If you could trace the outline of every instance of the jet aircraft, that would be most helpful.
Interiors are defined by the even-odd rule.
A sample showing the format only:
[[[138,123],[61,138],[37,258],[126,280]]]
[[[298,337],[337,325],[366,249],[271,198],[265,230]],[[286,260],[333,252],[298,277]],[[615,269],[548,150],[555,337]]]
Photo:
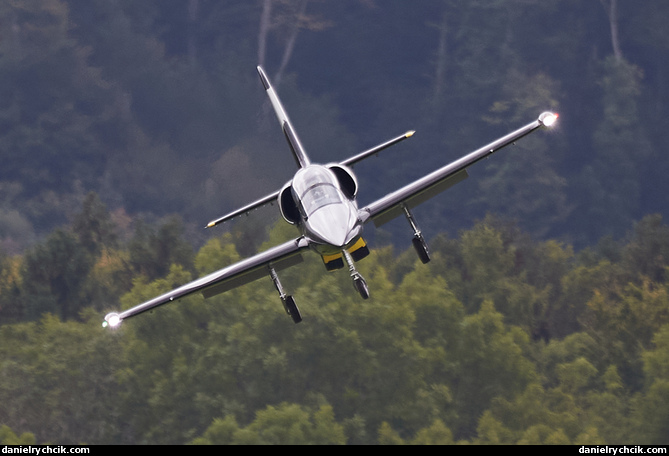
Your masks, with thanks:
[[[105,315],[103,326],[116,327],[124,320],[199,291],[207,298],[267,276],[271,278],[286,312],[298,324],[302,317],[293,297],[285,293],[277,272],[302,262],[302,253],[311,250],[321,256],[326,270],[330,271],[347,267],[355,288],[363,299],[369,298],[369,287],[356,268],[355,263],[369,255],[369,250],[362,234],[364,225],[371,221],[377,227],[401,215],[406,218],[413,233],[412,243],[421,261],[426,264],[430,259],[429,250],[412,212],[416,206],[468,177],[466,168],[542,127],[550,127],[558,120],[558,113],[544,112],[534,121],[361,208],[357,206],[358,182],[350,166],[412,136],[414,132],[410,131],[338,163],[316,164],[311,162],[276,92],[262,68],[258,65],[257,70],[298,168],[294,177],[279,190],[209,223],[207,229],[276,201],[284,220],[300,229],[301,234],[294,239],[245,259],[122,312]]]

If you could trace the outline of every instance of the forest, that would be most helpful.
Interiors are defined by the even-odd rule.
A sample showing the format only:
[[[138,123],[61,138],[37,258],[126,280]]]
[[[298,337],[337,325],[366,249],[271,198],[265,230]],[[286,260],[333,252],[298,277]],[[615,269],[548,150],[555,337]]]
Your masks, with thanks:
[[[491,0],[4,0],[0,7],[0,444],[665,444],[669,443],[669,207],[668,153],[669,2],[661,0]],[[402,219],[367,233],[373,253],[358,264],[370,287],[370,300],[360,300],[346,273],[327,272],[315,254],[280,276],[297,301],[305,320],[297,326],[286,315],[269,278],[206,300],[197,295],[129,320],[114,332],[100,325],[106,312],[130,307],[296,235],[271,206],[212,230],[202,229],[209,220],[279,188],[294,174],[294,164],[255,71],[260,63],[269,73],[313,161],[338,161],[413,128],[415,137],[356,166],[362,205],[530,121],[545,109],[560,112],[559,128],[534,134],[470,169],[470,178],[416,209],[415,215],[429,242],[433,260],[424,266],[410,247],[411,232]]]

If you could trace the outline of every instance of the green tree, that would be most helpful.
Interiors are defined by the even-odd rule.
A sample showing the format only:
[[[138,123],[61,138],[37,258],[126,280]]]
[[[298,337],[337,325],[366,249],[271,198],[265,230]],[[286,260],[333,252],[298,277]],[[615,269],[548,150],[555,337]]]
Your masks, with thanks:
[[[84,289],[84,293],[89,304],[101,312],[110,310],[117,307],[121,296],[132,289],[133,272],[131,267],[129,254],[127,250],[117,249],[110,249],[104,248],[98,256],[90,271]]]
[[[512,435],[509,439],[514,443],[523,442],[547,443],[552,434],[548,430],[560,430],[569,442],[588,444],[608,443],[623,444],[633,438],[629,430],[632,428],[630,395],[624,385],[616,367],[612,365],[606,366],[600,362],[606,349],[588,334],[581,332],[572,334],[561,340],[553,339],[539,351],[535,363],[541,377],[541,383],[533,383],[521,394],[510,400],[496,398],[490,403],[492,416],[504,423]]]
[[[34,436],[32,433],[26,432],[18,436],[6,425],[2,425],[0,428],[0,444],[7,445],[35,445],[36,441]]]
[[[587,330],[595,339],[600,341],[603,349],[601,363],[612,364],[616,366],[626,386],[632,390],[638,390],[643,382],[641,352],[650,347],[653,336],[660,327],[668,322],[669,299],[666,286],[658,286],[647,281],[641,285],[629,284],[624,287],[617,287],[612,290],[595,290],[594,296],[588,302],[582,316],[583,321],[587,323]]]
[[[492,445],[509,444],[514,443],[513,437],[513,433],[508,429],[497,419],[493,415],[490,410],[486,410],[479,420],[477,427],[477,437],[474,441],[479,444],[488,444]]]
[[[95,192],[90,192],[84,199],[81,212],[76,215],[72,222],[72,230],[77,236],[81,245],[93,255],[98,255],[104,247],[111,248],[117,247],[118,235],[117,237],[116,228],[112,221],[106,206]]]
[[[593,442],[589,444],[609,442],[623,444],[639,438],[635,429],[636,425],[633,416],[634,405],[615,366],[610,365],[600,377],[598,386],[585,394],[584,409],[592,426],[586,432],[576,438],[573,443],[582,443]]]
[[[492,400],[490,410],[484,414],[479,422],[477,442],[498,444],[507,443],[545,444],[550,443],[571,443],[568,435],[579,430],[578,414],[580,411],[576,406],[572,398],[557,389],[547,391],[540,385],[532,382],[523,392],[512,399],[508,400],[499,397]]]
[[[4,422],[13,429],[34,429],[35,440],[39,442],[56,442],[64,444],[99,443],[112,443],[122,440],[123,421],[120,417],[118,403],[120,390],[114,377],[121,367],[122,352],[119,338],[110,337],[100,326],[100,315],[96,312],[86,312],[82,317],[83,322],[63,322],[54,316],[46,315],[38,321],[0,326],[0,370],[3,374],[0,378],[0,412]]]
[[[599,82],[602,90],[602,107],[601,122],[596,127],[593,134],[593,147],[596,157],[592,164],[585,168],[581,178],[583,182],[582,186],[589,196],[587,204],[587,214],[582,220],[598,220],[599,223],[581,227],[581,232],[588,234],[590,241],[609,233],[619,238],[639,215],[640,185],[639,174],[641,160],[649,157],[650,151],[647,141],[641,129],[639,114],[639,97],[641,89],[642,72],[640,68],[622,58],[609,57],[601,64],[602,74]]]
[[[0,252],[0,324],[13,323],[22,321],[25,316],[25,303],[21,298],[22,263],[23,258],[18,256],[10,257],[4,255]]]
[[[423,429],[417,433],[415,437],[411,442],[414,445],[450,445],[454,443],[452,433],[448,427],[440,420],[436,420],[430,427]]]
[[[218,418],[214,419],[210,426],[206,429],[202,436],[193,439],[190,443],[194,445],[228,445],[233,443],[235,434],[240,431],[239,425],[233,416],[226,416],[224,419]]]
[[[193,255],[192,246],[183,239],[184,226],[180,218],[174,216],[167,219],[156,229],[141,219],[136,222],[135,233],[128,246],[130,257],[130,264],[135,272],[143,275],[152,280],[165,276],[173,264],[184,265],[187,269],[192,270]]]
[[[383,445],[404,445],[405,443],[398,433],[394,430],[392,428],[388,422],[383,422],[380,427],[378,431],[378,444]]]
[[[531,381],[535,380],[537,375],[534,366],[523,354],[528,348],[529,336],[517,327],[506,327],[503,322],[503,316],[496,311],[492,302],[485,300],[478,313],[464,317],[462,333],[455,361],[459,364],[454,381],[457,386],[453,389],[454,404],[459,412],[457,426],[455,433],[456,438],[467,438],[472,436],[476,428],[476,423],[481,413],[488,408],[490,401],[497,396],[510,398],[523,391]]]
[[[33,247],[25,254],[22,271],[22,297],[27,319],[38,319],[44,312],[58,313],[64,321],[77,317],[80,310],[89,304],[85,299],[84,288],[88,274],[93,264],[93,256],[84,248],[75,235],[62,229],[57,229],[44,242]]]
[[[119,399],[119,406],[123,413],[131,417],[128,425],[135,429],[138,434],[148,441],[164,444],[184,443],[188,437],[192,438],[196,429],[214,418],[203,416],[195,422],[191,421],[200,405],[195,399],[198,393],[198,364],[203,356],[201,350],[206,350],[207,309],[200,295],[161,307],[125,323],[120,329],[123,340],[124,358],[131,368],[118,372],[118,380],[124,387]],[[165,278],[147,284],[143,276],[135,280],[133,289],[121,298],[121,309],[129,308],[190,281],[193,277],[180,266],[174,264]],[[225,379],[220,379],[218,387],[223,388]],[[184,423],[188,423],[189,429],[184,429]]]
[[[667,404],[669,404],[669,356],[669,325],[665,324],[656,333],[653,340],[654,347],[643,353],[644,371],[646,378],[646,385],[645,394],[639,398],[635,415],[637,419],[637,432],[643,442],[647,444],[666,444],[669,436]]]
[[[283,403],[278,406],[268,406],[264,409],[258,411],[253,422],[243,428],[239,428],[234,418],[230,417],[215,420],[202,436],[192,441],[193,444],[235,444],[256,445],[260,444],[273,445],[342,445],[346,443],[343,427],[335,421],[332,406],[324,405],[313,411],[295,404]]]
[[[463,266],[463,273],[465,277],[465,288],[462,300],[466,308],[470,312],[476,311],[483,300],[492,297],[491,295],[496,288],[498,282],[512,273],[514,267],[515,255],[513,245],[505,245],[502,239],[501,233],[486,223],[480,223],[470,230],[463,232],[461,237]]]
[[[533,425],[524,432],[522,437],[518,442],[518,444],[533,445],[547,444],[548,445],[569,445],[571,442],[561,429],[556,430],[544,425]]]
[[[624,267],[629,271],[633,271],[643,277],[657,283],[664,283],[667,278],[666,271],[669,264],[669,227],[664,223],[661,214],[652,214],[646,216],[636,223],[631,238],[624,248],[622,254]]]
[[[561,287],[562,291],[551,305],[550,312],[550,331],[552,335],[559,338],[583,330],[583,325],[587,325],[588,321],[584,318],[588,303],[598,290],[605,290],[614,289],[623,273],[618,264],[613,264],[608,260],[601,260],[592,265],[585,265],[577,264],[565,273],[561,281]]]
[[[513,148],[502,153],[507,157],[489,161],[486,165],[486,175],[478,180],[479,194],[475,200],[478,206],[487,211],[504,214],[508,217],[515,220],[535,237],[542,238],[549,234],[552,228],[566,221],[570,211],[565,190],[567,185],[566,179],[556,170],[560,153],[560,141],[555,135],[534,135],[520,142]],[[527,75],[512,67],[505,79],[505,84],[501,91],[500,98],[493,103],[486,119],[492,125],[501,123],[509,128],[526,123],[545,111],[558,109],[558,103],[555,98],[558,91],[556,82],[545,74]]]

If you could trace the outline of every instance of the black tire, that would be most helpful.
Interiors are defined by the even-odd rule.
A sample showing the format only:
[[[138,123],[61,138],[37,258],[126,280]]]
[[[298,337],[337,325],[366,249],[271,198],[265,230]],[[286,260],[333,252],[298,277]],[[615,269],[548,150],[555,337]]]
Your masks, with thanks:
[[[417,237],[413,237],[412,242],[413,246],[417,253],[422,263],[425,264],[429,262],[430,258],[427,246],[423,240],[424,239]]]
[[[301,314],[297,306],[293,297],[291,296],[286,296],[285,301],[285,305],[286,309],[293,320],[296,324],[301,322],[302,320]]]
[[[362,298],[363,299],[368,299],[369,297],[369,289],[367,284],[363,277],[359,276],[355,276],[353,280],[356,289]]]

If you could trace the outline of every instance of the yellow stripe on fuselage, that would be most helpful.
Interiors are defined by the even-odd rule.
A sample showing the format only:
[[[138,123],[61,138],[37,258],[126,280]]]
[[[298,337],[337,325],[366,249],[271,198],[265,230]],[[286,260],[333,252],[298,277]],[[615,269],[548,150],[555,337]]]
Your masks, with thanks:
[[[366,244],[363,238],[361,236],[356,243],[354,245],[347,249],[349,253],[352,253],[356,251],[361,248],[366,246]]]
[[[361,248],[366,247],[366,243],[361,236],[352,246],[347,249],[348,253],[353,253]],[[322,255],[323,262],[326,264],[330,263],[334,261],[342,259],[342,253],[338,253],[333,255]]]
[[[342,254],[336,254],[334,255],[322,255],[323,260],[326,264],[336,260],[342,258]]]

